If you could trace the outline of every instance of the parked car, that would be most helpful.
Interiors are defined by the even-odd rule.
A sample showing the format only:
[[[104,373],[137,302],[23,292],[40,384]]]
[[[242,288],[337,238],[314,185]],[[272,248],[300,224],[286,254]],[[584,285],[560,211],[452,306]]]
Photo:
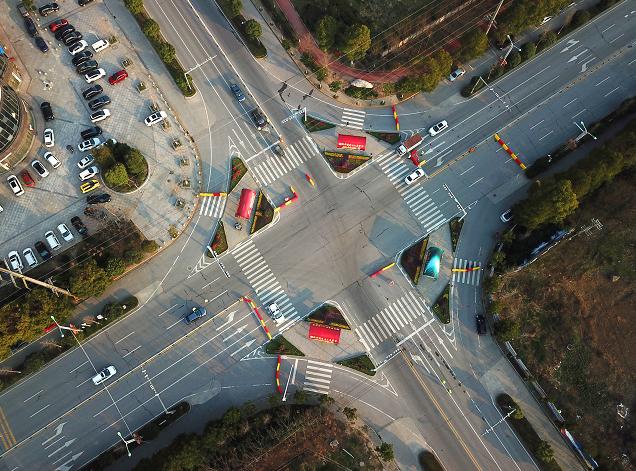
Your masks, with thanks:
[[[35,186],[35,182],[32,177],[28,171],[28,170],[25,169],[20,172],[20,176],[25,185],[29,187],[33,187]]]
[[[93,56],[92,52],[88,50],[85,50],[80,52],[73,56],[72,61],[73,66],[77,66],[86,61],[90,60]]]
[[[100,143],[101,145],[101,140],[98,138],[92,138],[85,140],[78,145],[78,149],[82,152],[84,152],[91,149],[97,147]]]
[[[55,117],[50,103],[48,102],[43,102],[40,106],[43,115],[46,122],[56,119],[55,118]]]
[[[74,55],[78,53],[83,51],[88,45],[88,44],[85,40],[81,40],[68,47],[68,50],[71,55]]]
[[[90,101],[88,103],[89,108],[93,111],[97,111],[96,110],[105,106],[111,103],[110,99],[107,95],[103,95]]]
[[[87,235],[88,231],[88,230],[82,221],[78,216],[75,216],[71,218],[71,223],[78,233],[83,236]]]
[[[48,128],[44,130],[43,138],[44,136],[44,143],[45,147],[53,147],[55,144],[55,140],[54,131],[50,128]]]
[[[84,194],[88,193],[100,187],[100,185],[99,181],[95,179],[91,179],[91,180],[85,182],[80,185],[80,191]]]
[[[60,19],[53,21],[49,26],[50,31],[54,33],[60,28],[69,24],[67,19]]]
[[[45,239],[49,246],[51,250],[58,250],[61,246],[61,245],[58,239],[53,231],[47,231],[44,235]]]
[[[111,85],[117,84],[118,83],[124,80],[128,77],[128,74],[126,70],[121,70],[110,76],[108,80]]]
[[[69,46],[76,42],[77,42],[83,39],[83,35],[76,31],[69,34],[63,38],[62,42],[67,46]]]
[[[438,134],[449,127],[447,121],[443,120],[431,127],[428,132],[430,136],[434,136]]]
[[[92,166],[80,172],[79,177],[81,181],[85,181],[90,179],[92,178],[99,173],[99,168],[95,166]]]
[[[67,29],[67,30],[60,33],[60,39],[63,43],[65,41],[70,37],[72,37],[79,33],[80,35],[82,34],[73,28],[71,29]]]
[[[420,178],[425,175],[425,173],[422,168],[417,168],[417,169],[406,177],[405,176],[405,180],[404,180],[407,185],[410,185]]]
[[[80,6],[84,6],[92,2],[94,0],[78,0],[78,5]]]
[[[464,75],[467,72],[461,67],[459,67],[453,71],[449,76],[449,81],[451,81],[451,82]]]
[[[198,320],[207,315],[207,310],[203,307],[200,307],[196,308],[192,308],[192,312],[185,316],[184,320],[186,324],[190,324],[197,321]]]
[[[20,196],[24,194],[24,189],[15,175],[9,175],[7,178],[7,182],[15,196]]]
[[[54,154],[50,152],[46,152],[44,155],[45,160],[55,169],[59,167],[61,163],[54,155]]]
[[[83,169],[85,168],[95,160],[91,154],[87,154],[86,156],[79,161],[77,165],[79,169]]]
[[[94,123],[101,121],[111,116],[110,110],[108,109],[100,109],[93,113],[89,116],[91,122]]]
[[[12,270],[15,271],[20,271],[20,273],[23,269],[23,264],[21,259],[17,251],[12,251],[8,253],[8,258],[9,264]]]
[[[69,32],[75,32],[75,28],[72,24],[68,24],[64,26],[57,29],[54,35],[55,39],[59,41],[62,40],[63,35],[68,33]]]
[[[38,265],[38,262],[36,257],[32,249],[31,248],[27,248],[23,250],[23,255],[27,264],[30,268],[32,268]]]
[[[35,41],[36,45],[41,52],[44,53],[48,52],[49,48],[49,47],[45,40],[40,36],[35,36]]]
[[[109,47],[110,45],[109,41],[105,39],[101,39],[92,44],[91,46],[94,51],[95,52],[99,52]]]
[[[98,68],[99,66],[98,62],[94,60],[88,60],[84,62],[79,64],[76,68],[76,72],[81,75],[82,74],[86,74],[92,70]]]
[[[151,126],[162,121],[166,118],[167,118],[167,114],[163,111],[158,111],[154,113],[145,118],[144,122],[147,126]]]
[[[34,159],[31,163],[31,165],[35,171],[41,178],[45,178],[49,175],[48,171],[40,161],[36,159]]]
[[[513,216],[512,211],[512,209],[508,209],[508,210],[501,214],[500,218],[502,222],[506,223],[510,222]]]
[[[93,126],[95,127],[88,128],[82,131],[80,136],[84,139],[88,139],[102,134],[102,128],[98,126]]]
[[[60,6],[56,3],[49,3],[51,4],[46,4],[39,8],[39,13],[40,15],[45,17],[52,13],[59,11]]]
[[[36,241],[34,245],[38,253],[42,259],[46,261],[47,260],[51,257],[51,253],[44,243],[41,241]]]
[[[254,123],[258,130],[259,130],[263,129],[266,125],[267,124],[267,120],[264,114],[257,108],[256,108],[251,111],[250,110],[250,115]]]
[[[73,235],[66,224],[62,223],[57,226],[58,230],[63,239],[68,242],[72,240],[73,240],[74,236]]]
[[[91,83],[96,81],[105,76],[106,74],[105,70],[101,68],[99,68],[91,71],[85,75],[85,79],[87,83]]]
[[[82,95],[84,99],[88,100],[102,93],[103,89],[101,85],[97,84],[87,88],[82,91]],[[88,52],[90,51],[86,51],[84,52]]]
[[[92,381],[96,386],[99,385],[110,378],[116,374],[116,369],[113,365],[107,367],[101,371],[96,375],[92,377]],[[77,0],[81,7],[87,3],[93,0]]]
[[[245,96],[242,91],[239,85],[233,83],[229,85],[232,92],[237,100],[237,101],[241,102],[245,100]]]
[[[87,196],[87,204],[93,204],[106,203],[110,202],[112,198],[109,194],[105,193],[102,194]]]
[[[26,17],[24,18],[25,26],[26,28],[28,33],[31,37],[35,37],[37,34],[37,29],[34,21],[30,17]]]
[[[486,323],[485,318],[483,315],[476,315],[476,328],[477,332],[479,335],[483,335],[487,333]]]

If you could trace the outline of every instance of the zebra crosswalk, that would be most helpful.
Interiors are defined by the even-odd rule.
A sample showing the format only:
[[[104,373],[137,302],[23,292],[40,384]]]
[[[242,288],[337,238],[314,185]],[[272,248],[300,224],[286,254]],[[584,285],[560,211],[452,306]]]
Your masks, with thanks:
[[[299,315],[291,301],[270,269],[256,246],[250,238],[249,240],[233,249],[232,253],[238,264],[253,288],[262,305],[267,306],[273,303],[276,303],[283,315],[285,320],[278,326],[279,331],[283,332],[289,328],[299,319]]]
[[[225,207],[226,196],[204,196],[201,201],[200,213],[198,213],[202,215],[209,216],[219,218],[223,215],[223,211]]]
[[[252,172],[259,183],[263,186],[268,185],[315,156],[321,154],[317,146],[310,136],[305,136],[304,138],[297,141],[284,147],[284,155],[280,156],[267,154],[267,159],[252,167]]]
[[[363,129],[366,112],[362,110],[357,110],[353,109],[343,108],[343,111],[341,119],[341,125],[351,128],[361,130]]]
[[[331,364],[309,360],[308,359],[306,369],[303,390],[325,395],[329,394],[329,390],[333,368]]]
[[[479,283],[482,269],[466,272],[452,272],[452,282],[456,283],[460,283],[470,285],[476,285]],[[459,258],[455,258],[453,262],[453,269],[464,269],[477,267],[481,265],[479,261],[471,261]]]

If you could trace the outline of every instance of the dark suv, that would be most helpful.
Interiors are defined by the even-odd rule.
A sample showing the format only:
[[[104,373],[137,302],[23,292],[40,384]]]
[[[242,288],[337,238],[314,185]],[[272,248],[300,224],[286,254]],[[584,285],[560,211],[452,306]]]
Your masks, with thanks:
[[[88,50],[85,50],[80,52],[73,56],[72,60],[72,64],[77,67],[78,65],[91,59],[93,55],[92,52]]]
[[[68,24],[56,30],[54,35],[56,40],[61,40],[63,35],[68,32],[75,31],[75,27],[70,24]]]
[[[43,6],[39,8],[39,12],[41,16],[47,16],[51,13],[56,12],[59,10],[59,5],[56,3],[51,3]]]
[[[93,111],[94,111],[107,105],[112,102],[111,101],[110,99],[107,95],[103,95],[90,101],[88,103],[89,108]]]
[[[47,260],[47,259],[51,258],[51,253],[44,243],[41,241],[37,241],[34,245],[40,256],[43,260]]]
[[[94,126],[86,129],[81,132],[81,136],[83,140],[85,140],[102,134],[102,128],[98,126]]]
[[[264,128],[267,123],[267,120],[263,113],[257,108],[256,108],[249,112],[252,119],[258,130],[260,130]]]
[[[99,85],[94,85],[82,91],[82,95],[84,99],[88,100],[98,95],[103,92],[103,88]]]
[[[482,315],[477,315],[476,318],[476,325],[477,333],[480,335],[484,335],[487,333],[485,317]]]
[[[33,20],[29,17],[25,17],[24,20],[26,28],[28,32],[31,37],[35,37],[37,34],[37,29],[35,24]]]
[[[90,204],[108,203],[112,199],[110,195],[106,193],[101,194],[88,196],[87,197],[87,203]]]
[[[99,66],[98,62],[94,60],[88,60],[84,62],[83,62],[76,66],[76,72],[81,75],[85,74],[94,69],[97,69]]]
[[[40,105],[45,121],[50,121],[55,119],[55,117],[50,103],[48,102],[44,102]]]

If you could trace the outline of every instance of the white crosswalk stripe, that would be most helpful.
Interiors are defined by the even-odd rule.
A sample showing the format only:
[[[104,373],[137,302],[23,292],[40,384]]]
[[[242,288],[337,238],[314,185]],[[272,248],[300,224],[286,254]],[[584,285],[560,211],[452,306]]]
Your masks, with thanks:
[[[258,249],[251,239],[234,248],[232,253],[244,274],[253,288],[262,305],[268,305],[272,303],[276,303],[285,319],[278,327],[279,331],[283,332],[289,328],[298,321],[300,316],[287,295],[261,255]]]
[[[341,119],[341,125],[351,128],[356,129],[362,130],[363,128],[366,112],[362,110],[358,110],[345,108],[344,107],[343,112]]]
[[[226,196],[204,196],[201,201],[200,214],[202,215],[214,217],[221,218],[225,207]]]
[[[470,285],[478,285],[480,278],[482,270],[481,269],[468,272],[452,272],[452,282]],[[478,267],[482,264],[477,261],[471,261],[459,258],[455,258],[453,262],[453,269],[457,268],[462,269]]]
[[[319,362],[308,360],[306,368],[303,390],[323,394],[329,394],[329,389],[332,373],[332,366],[326,363]]]
[[[284,155],[281,156],[265,153],[266,159],[260,162],[251,169],[255,177],[262,186],[267,186],[282,176],[293,170],[320,153],[319,149],[310,136],[307,136],[291,144],[284,146]]]

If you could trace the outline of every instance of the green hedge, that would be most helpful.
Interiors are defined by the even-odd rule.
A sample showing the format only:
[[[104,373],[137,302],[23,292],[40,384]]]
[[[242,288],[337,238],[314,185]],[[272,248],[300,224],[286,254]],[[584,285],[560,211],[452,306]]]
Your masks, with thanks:
[[[450,323],[450,301],[449,297],[450,291],[450,284],[447,284],[444,290],[437,299],[434,305],[432,306],[432,310],[437,317],[442,323],[446,324]]]
[[[338,361],[337,364],[359,371],[367,375],[372,376],[376,375],[375,366],[370,359],[367,354],[362,354],[357,356],[350,358]]]
[[[294,356],[305,356],[303,352],[290,342],[281,335],[275,337],[266,344],[265,350],[267,354],[282,354]]]

